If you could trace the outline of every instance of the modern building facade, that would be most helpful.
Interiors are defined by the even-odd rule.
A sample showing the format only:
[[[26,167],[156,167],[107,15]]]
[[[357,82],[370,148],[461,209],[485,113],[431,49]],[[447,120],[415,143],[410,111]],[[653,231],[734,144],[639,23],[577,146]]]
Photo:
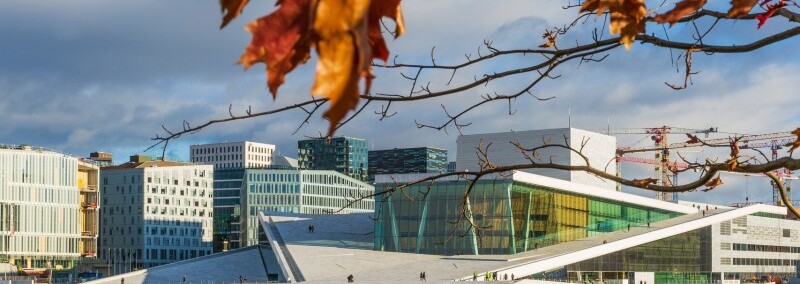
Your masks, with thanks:
[[[374,187],[356,179],[334,171],[259,169],[244,169],[218,172],[215,179],[215,250],[224,250],[226,241],[230,249],[258,244],[264,237],[259,228],[258,211],[268,211],[313,214],[340,214],[374,212],[374,198],[357,198],[371,196],[374,192]]]
[[[111,271],[117,273],[139,268],[159,265],[206,255],[212,253],[213,184],[214,166],[206,165],[194,165],[176,162],[156,160],[144,162],[131,162],[101,169],[101,188],[102,200],[100,242],[100,256],[114,266]]]
[[[215,169],[230,169],[253,168],[268,168],[273,162],[273,158],[275,150],[275,145],[245,141],[240,142],[232,142],[192,145],[190,147],[190,161],[194,163],[213,165]]]
[[[12,146],[2,145],[0,149],[0,239],[0,249],[3,253],[0,260],[29,275],[40,276],[51,273],[54,278],[64,277],[72,272],[80,260],[93,257],[96,250],[97,215],[96,208],[98,168],[91,164],[80,162],[78,158],[49,150],[27,146]]]
[[[511,178],[497,176],[478,181],[470,190],[467,206],[463,206],[465,193],[468,189],[466,181],[455,177],[411,186],[405,189],[403,194],[393,194],[378,197],[385,202],[379,203],[376,212],[375,249],[380,250],[444,255],[465,254],[514,254],[594,236],[672,218],[695,210],[685,207],[641,197],[613,192],[569,191],[540,185],[536,182],[539,176],[518,172]],[[396,175],[390,178],[378,175],[376,181],[376,189],[380,191],[419,178],[424,175]],[[453,223],[461,217],[469,219],[482,230],[474,230],[467,221]]]
[[[368,177],[368,153],[366,140],[357,138],[345,137],[337,137],[328,139],[323,138],[303,140],[298,141],[298,164],[300,169],[315,170],[332,170],[349,176],[362,181],[366,181]]]
[[[380,198],[384,202],[377,203],[374,250],[443,255],[493,255],[483,257],[518,262],[489,270],[500,274],[581,283],[587,282],[630,283],[718,283],[767,282],[797,277],[797,268],[800,263],[800,221],[787,218],[786,208],[759,204],[740,208],[689,202],[671,203],[523,172],[515,172],[509,176],[491,177],[474,185],[466,203],[463,197],[467,186],[466,182],[453,179],[405,188],[405,194],[393,194]],[[396,184],[418,179],[424,175],[401,175],[390,178],[379,175],[376,179],[376,187],[379,191]],[[464,275],[463,281],[472,277]]]
[[[112,153],[108,152],[97,151],[90,153],[89,159],[95,163],[96,164],[102,167],[105,166],[109,166],[113,165],[113,157]]]
[[[593,168],[605,170],[609,174],[616,175],[616,168],[612,166],[616,155],[616,137],[573,128],[552,129],[468,135],[462,135],[457,138],[457,171],[479,171],[481,167],[477,147],[481,146],[485,148],[491,144],[487,151],[490,161],[497,166],[505,166],[521,164],[530,164],[528,158],[537,159],[543,163],[551,162],[564,165],[585,165],[586,163],[582,157],[569,149],[558,147],[552,147],[538,150],[535,154],[528,151],[528,157],[520,153],[519,149],[510,143],[518,142],[527,150],[547,144],[554,144],[565,145],[576,150],[581,149]],[[553,169],[528,169],[523,171],[612,190],[616,190],[616,183],[604,180],[585,172],[575,171],[565,171]]]
[[[449,162],[447,165],[447,167],[446,172],[451,173],[451,172],[455,172],[457,168],[456,163],[457,162]]]
[[[368,173],[371,181],[376,174],[395,174],[418,173],[442,173],[446,172],[448,164],[447,159],[447,150],[428,147],[418,147],[416,148],[399,148],[383,150],[368,151]]]

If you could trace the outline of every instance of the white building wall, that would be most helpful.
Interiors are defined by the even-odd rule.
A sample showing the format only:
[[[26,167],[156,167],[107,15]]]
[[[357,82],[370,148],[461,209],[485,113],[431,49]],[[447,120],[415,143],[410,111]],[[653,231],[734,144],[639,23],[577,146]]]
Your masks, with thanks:
[[[544,145],[546,143],[563,145],[568,142],[569,146],[575,149],[579,149],[583,140],[588,139],[583,152],[589,159],[592,166],[602,169],[611,174],[616,174],[616,168],[613,161],[616,149],[616,138],[602,134],[571,128],[552,129],[467,135],[457,137],[457,159],[456,163],[457,171],[480,171],[480,166],[477,148],[480,144],[485,148],[491,143],[488,149],[489,158],[496,166],[505,166],[530,163],[511,142],[519,142],[528,149]],[[571,172],[552,169],[527,169],[522,171],[599,187],[607,189],[616,189],[615,183],[602,180],[592,175],[582,172]],[[585,165],[584,161],[575,153],[563,148],[552,147],[538,151],[540,162],[544,163],[551,162],[566,165]]]
[[[42,150],[28,148],[26,149],[0,149],[0,233],[0,250],[23,263],[16,263],[22,267],[45,267],[32,264],[31,260],[53,260],[53,264],[60,266],[66,265],[61,260],[76,260],[80,255],[78,243],[81,237],[80,221],[80,198],[77,179],[78,169],[77,159],[63,154]]]
[[[215,169],[232,168],[266,168],[272,165],[276,145],[244,141],[242,142],[232,142],[208,144],[194,145],[190,145],[190,160],[194,163],[213,165]]]
[[[163,264],[210,254],[212,249],[213,227],[213,167],[209,165],[188,165],[184,166],[150,167],[142,168],[106,170],[101,171],[101,183],[103,208],[101,212],[101,242],[100,255],[105,259],[120,258],[119,254],[128,255],[127,259],[133,258],[147,266]]]
[[[777,259],[793,261],[800,261],[800,221],[780,219],[756,216],[744,216],[725,222],[714,224],[712,228],[712,270],[716,272],[739,273],[753,273],[759,275],[768,275],[772,273],[796,273],[795,264],[785,265],[761,265],[756,263],[744,265],[735,264],[736,258],[745,259]],[[759,245],[778,247],[796,247],[788,252],[782,252],[777,248],[770,251],[735,250],[736,244]]]

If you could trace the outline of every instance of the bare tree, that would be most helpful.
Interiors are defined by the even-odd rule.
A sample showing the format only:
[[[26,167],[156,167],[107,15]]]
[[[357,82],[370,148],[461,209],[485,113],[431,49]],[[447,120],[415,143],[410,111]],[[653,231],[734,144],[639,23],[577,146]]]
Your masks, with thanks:
[[[466,54],[461,62],[444,64],[437,59],[435,46],[430,49],[430,62],[402,62],[396,57],[387,64],[374,63],[372,67],[399,73],[408,83],[407,93],[382,91],[378,85],[375,91],[361,95],[359,106],[337,125],[338,129],[356,117],[364,115],[368,106],[375,105],[374,113],[379,121],[395,115],[395,106],[444,98],[448,100],[465,100],[472,94],[481,92],[481,88],[501,79],[523,78],[526,83],[514,90],[503,93],[486,93],[466,107],[456,109],[442,104],[443,120],[436,123],[416,121],[414,127],[444,131],[453,129],[460,131],[471,124],[465,116],[478,108],[491,104],[503,103],[508,105],[508,115],[514,115],[514,101],[524,96],[530,96],[535,100],[547,100],[553,98],[534,95],[536,89],[543,81],[560,79],[563,65],[598,64],[608,58],[610,52],[628,44],[627,39],[632,39],[634,44],[656,47],[671,55],[673,67],[682,67],[683,81],[677,83],[665,82],[665,88],[678,90],[690,87],[692,76],[697,74],[693,69],[693,55],[700,54],[711,56],[722,53],[747,53],[782,41],[791,40],[800,33],[800,14],[791,11],[798,6],[785,1],[778,7],[764,2],[763,12],[740,11],[736,14],[700,7],[671,20],[664,20],[663,15],[648,14],[643,17],[642,32],[645,25],[660,32],[626,34],[616,37],[606,37],[607,23],[620,20],[613,10],[587,9],[591,1],[574,3],[570,1],[563,8],[570,10],[582,9],[575,18],[560,26],[543,31],[543,44],[538,47],[523,47],[512,49],[502,49],[486,39],[474,54]],[[482,178],[506,175],[515,170],[544,168],[568,171],[581,171],[624,185],[659,192],[686,192],[701,189],[710,190],[722,184],[719,173],[725,171],[741,173],[764,174],[776,181],[775,170],[800,170],[800,160],[790,155],[800,144],[799,140],[791,143],[788,157],[771,160],[758,151],[746,154],[741,153],[739,137],[732,137],[728,146],[731,150],[727,157],[697,161],[684,160],[690,167],[679,171],[700,171],[696,179],[677,185],[658,185],[653,178],[623,178],[591,166],[583,148],[571,148],[568,143],[548,143],[535,147],[527,146],[518,141],[509,141],[528,162],[523,164],[498,166],[493,163],[487,149],[492,145],[480,146],[476,150],[481,159],[480,171],[449,173],[432,176],[409,183],[397,183],[393,188],[375,193],[385,196],[402,192],[412,185],[429,184],[439,179],[454,176],[467,180],[468,188],[462,206],[469,202],[468,196],[475,183]],[[164,133],[153,138],[154,147],[161,147],[165,151],[170,141],[206,128],[231,121],[278,115],[291,112],[302,112],[306,118],[299,123],[296,133],[326,104],[330,102],[328,98],[313,98],[302,102],[261,110],[246,109],[238,112],[230,105],[228,116],[196,124],[185,121],[177,128],[163,127]],[[746,42],[731,42],[719,28],[722,24],[736,21],[753,23],[753,27],[762,25],[769,18],[781,19],[788,23],[779,23],[784,30]],[[566,165],[555,163],[538,153],[547,148],[564,148],[583,158],[584,165]],[[480,68],[471,68],[479,65],[504,66],[491,64],[517,56],[533,58],[524,65],[507,68],[495,67],[489,72],[466,73]],[[693,31],[688,34],[678,34],[657,23],[678,23],[691,27]],[[778,183],[784,204],[795,214],[800,216],[791,203],[782,184]],[[439,83],[425,80],[429,74],[446,74],[449,80]],[[470,214],[462,207],[460,216],[474,227],[480,229],[472,221]],[[580,39],[573,42],[563,42],[559,39],[569,35]],[[719,147],[696,139],[694,143],[707,147]],[[350,196],[351,202],[376,196]],[[661,10],[667,2],[660,2],[653,11]],[[588,34],[579,34],[580,30],[589,30]],[[795,133],[800,138],[800,128]]]

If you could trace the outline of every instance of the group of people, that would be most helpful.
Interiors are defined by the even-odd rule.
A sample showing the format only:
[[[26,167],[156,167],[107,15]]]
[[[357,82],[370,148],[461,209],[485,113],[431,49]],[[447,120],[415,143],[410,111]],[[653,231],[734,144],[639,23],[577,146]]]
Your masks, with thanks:
[[[315,226],[313,225],[309,225],[308,228],[309,233],[313,233],[315,229]]]
[[[484,273],[484,281],[500,281],[498,280],[508,281],[509,279],[509,274],[505,273],[502,277],[500,277],[500,273],[496,272],[489,271]],[[475,270],[473,273],[473,281],[477,281],[478,275],[478,274]],[[510,276],[510,280],[514,280],[516,275],[512,274]]]
[[[427,282],[426,276],[426,272],[424,271],[423,270],[420,274],[420,281],[424,281]]]

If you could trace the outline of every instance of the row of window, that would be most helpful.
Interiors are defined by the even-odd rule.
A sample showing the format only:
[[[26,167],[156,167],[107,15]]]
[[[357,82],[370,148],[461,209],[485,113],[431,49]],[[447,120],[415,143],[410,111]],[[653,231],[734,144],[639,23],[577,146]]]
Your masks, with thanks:
[[[796,259],[774,259],[752,258],[733,258],[733,265],[742,265],[765,266],[796,266],[800,261]]]
[[[748,251],[771,252],[796,253],[800,253],[800,247],[788,246],[763,245],[749,244],[733,243],[732,246],[733,250],[740,251]]]

